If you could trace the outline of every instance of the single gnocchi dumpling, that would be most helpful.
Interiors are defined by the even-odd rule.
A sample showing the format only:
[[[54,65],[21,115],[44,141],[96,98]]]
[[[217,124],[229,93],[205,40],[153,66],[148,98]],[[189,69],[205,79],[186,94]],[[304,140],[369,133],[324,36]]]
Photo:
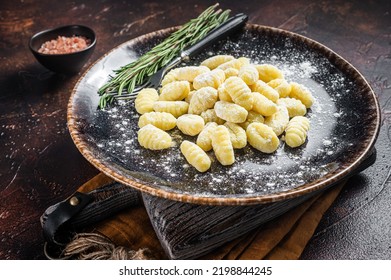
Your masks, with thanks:
[[[314,101],[314,99],[311,93],[308,88],[307,88],[303,85],[299,84],[295,82],[291,82],[291,90],[289,96],[289,97],[298,99],[307,107],[305,108],[310,108],[312,105]]]
[[[232,165],[235,161],[235,159],[233,147],[230,139],[230,135],[227,127],[223,126],[224,125],[219,125],[215,130],[213,134],[212,135],[212,147],[218,161],[223,165]]]
[[[254,122],[249,125],[246,130],[247,138],[249,144],[256,149],[264,153],[272,153],[277,150],[279,144],[279,140],[277,136],[272,129],[268,126],[262,123]]]
[[[159,98],[158,92],[153,88],[143,88],[138,94],[135,100],[135,107],[136,111],[140,114],[148,113],[153,111],[153,106],[154,102],[158,100]]]
[[[233,123],[227,122],[223,125],[227,127],[229,132],[232,145],[234,149],[239,149],[244,148],[247,144],[247,139],[246,132],[240,125]]]
[[[260,65],[255,65],[255,67],[258,71],[259,77],[259,79],[267,83],[268,82],[275,79],[284,78],[283,72],[273,65],[269,64],[262,64]]]
[[[263,95],[257,92],[253,92],[253,108],[252,110],[264,116],[270,116],[277,112],[277,105],[269,99],[267,98]]]
[[[234,60],[234,57],[230,55],[217,55],[210,57],[201,62],[201,66],[205,66],[212,70],[216,68],[220,65],[224,63],[229,61]]]
[[[291,90],[291,86],[285,79],[277,78],[279,79],[275,79],[268,82],[267,84],[276,90],[279,94],[279,98],[284,98],[288,96]]]
[[[188,95],[190,91],[190,83],[187,81],[174,81],[162,87],[160,96],[159,97],[159,101],[179,101],[185,99]]]
[[[250,89],[247,85],[241,78],[237,77],[230,77],[224,82],[224,86],[225,90],[230,96],[232,98],[233,102],[239,105],[247,110],[251,110],[253,106],[253,95]]]
[[[210,72],[210,69],[208,67],[204,66],[187,66],[178,68],[176,76],[176,79],[180,81],[186,81],[193,82],[195,77],[196,77],[201,74],[205,73]]]
[[[218,97],[220,101],[225,101],[233,103],[233,101],[231,97],[225,87],[225,83],[224,83],[220,85],[218,89]]]
[[[254,122],[257,122],[264,123],[264,117],[260,114],[257,112],[253,111],[249,111],[248,114],[247,118],[245,122],[239,124],[242,128],[247,129],[248,125]]]
[[[256,92],[260,93],[273,102],[275,102],[277,101],[279,97],[279,93],[274,89],[262,80],[258,80],[251,88],[253,92]]]
[[[224,82],[225,78],[225,74],[223,70],[219,69],[215,69],[211,71],[206,73],[201,74],[194,78],[193,85],[194,89],[198,90],[204,87],[212,87],[216,89]]]
[[[198,134],[203,130],[204,126],[205,125],[204,120],[201,116],[192,114],[187,114],[180,116],[177,120],[177,126],[179,130],[183,133],[187,135],[194,136]]]
[[[224,124],[225,121],[220,118],[216,115],[215,109],[209,109],[201,113],[201,117],[204,119],[205,123],[206,124],[210,122],[214,122],[220,125],[220,124]]]
[[[265,124],[272,128],[276,135],[279,136],[283,133],[287,126],[289,122],[289,114],[287,109],[285,106],[279,105],[278,107],[278,111],[274,114],[265,118],[264,124]]]
[[[218,99],[218,94],[216,89],[212,87],[203,87],[195,92],[192,97],[190,102],[189,109],[189,113],[191,114],[195,114],[199,115],[203,112],[209,109],[213,108]]]
[[[212,148],[212,135],[216,129],[218,125],[217,123],[213,122],[208,122],[203,129],[199,134],[197,137],[196,144],[202,149],[207,152],[208,150],[209,152]]]
[[[156,127],[151,124],[147,124],[147,125],[141,128],[138,132],[138,141],[141,146],[147,149],[154,150],[160,150],[170,148],[172,145],[172,139],[170,135],[166,132]]]
[[[287,98],[280,98],[279,101],[278,99],[276,104],[279,105],[285,106],[287,108],[289,115],[290,118],[292,118],[296,116],[304,116],[307,112],[306,106],[298,99],[286,97]]]
[[[171,83],[175,81],[177,81],[177,73],[179,72],[179,68],[173,68],[175,69],[171,69],[163,78],[161,85],[164,86],[167,84]]]
[[[153,106],[153,110],[156,112],[163,112],[172,114],[175,118],[177,118],[182,115],[188,113],[189,104],[187,102],[183,101],[156,101]]]
[[[238,123],[242,123],[246,120],[248,113],[248,111],[244,108],[236,104],[224,101],[217,101],[214,108],[217,116],[222,119],[229,122]]]
[[[151,124],[158,128],[162,129],[163,130],[169,130],[173,129],[176,125],[176,119],[172,114],[164,112],[150,112],[144,114],[140,116],[138,123],[138,126],[141,128],[149,124]]]
[[[258,80],[259,79],[259,75],[257,70],[254,66],[250,64],[251,65],[246,65],[240,68],[238,75],[238,77],[242,79],[248,86],[255,84]]]
[[[217,67],[219,69],[225,70],[230,68],[234,68],[238,70],[243,66],[246,65],[250,64],[250,60],[248,58],[244,57],[239,57],[241,58],[231,60],[222,64]]]
[[[208,155],[197,145],[189,141],[186,140],[181,143],[180,148],[180,149],[182,153],[185,157],[188,163],[192,165],[194,167],[200,172],[204,172],[208,170],[209,169],[211,165],[211,161]]]
[[[292,118],[289,123],[285,131],[285,143],[289,146],[293,148],[295,148],[301,146],[306,141],[307,135],[310,125],[308,118],[301,116],[295,116],[297,117]]]
[[[225,69],[224,71],[226,79],[233,76],[238,76],[239,72],[239,70],[235,68],[231,67],[232,68]]]

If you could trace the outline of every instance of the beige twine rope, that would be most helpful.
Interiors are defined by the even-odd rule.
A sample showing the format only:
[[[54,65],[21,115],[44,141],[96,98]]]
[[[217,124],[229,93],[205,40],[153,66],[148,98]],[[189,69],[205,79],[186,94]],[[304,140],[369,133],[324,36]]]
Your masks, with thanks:
[[[95,233],[79,233],[69,242],[62,253],[64,258],[84,260],[143,260],[150,259],[150,253],[148,249],[140,249],[136,251],[130,249],[122,246],[117,246],[113,244],[111,240],[101,234]]]

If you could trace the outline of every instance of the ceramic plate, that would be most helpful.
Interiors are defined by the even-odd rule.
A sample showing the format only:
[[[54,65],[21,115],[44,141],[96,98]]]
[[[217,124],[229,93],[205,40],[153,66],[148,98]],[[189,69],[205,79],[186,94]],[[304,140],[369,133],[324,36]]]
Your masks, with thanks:
[[[179,145],[185,139],[195,141],[196,137],[185,137],[177,129],[170,132],[175,142],[175,147],[162,151],[152,151],[141,148],[137,140],[137,129],[138,115],[134,108],[133,102],[123,102],[104,110],[97,110],[99,98],[97,91],[108,79],[114,69],[134,60],[168,36],[175,28],[167,29],[145,35],[129,41],[115,48],[90,67],[77,83],[72,93],[68,107],[68,124],[71,136],[80,151],[96,168],[118,181],[152,195],[184,202],[214,205],[244,205],[266,203],[293,198],[321,190],[350,175],[368,155],[372,149],[379,131],[380,115],[378,103],[374,93],[362,75],[349,63],[324,45],[297,34],[274,28],[248,24],[244,31],[211,47],[185,65],[197,65],[204,59],[216,54],[230,54],[236,57],[244,56],[250,58],[253,63],[270,63],[281,69],[288,81],[295,81],[303,84],[311,90],[315,98],[314,104],[307,115],[311,122],[311,126],[306,143],[299,148],[291,149],[282,141],[277,151],[272,154],[263,154],[250,147],[235,151],[236,161],[232,166],[224,167],[217,162],[213,152],[208,153],[213,161],[209,172],[200,173],[188,164],[180,152]]]

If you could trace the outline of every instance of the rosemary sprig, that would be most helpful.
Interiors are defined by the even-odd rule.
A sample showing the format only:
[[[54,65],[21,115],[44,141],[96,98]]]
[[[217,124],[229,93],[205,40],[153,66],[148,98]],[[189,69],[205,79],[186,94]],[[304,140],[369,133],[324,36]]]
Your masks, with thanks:
[[[100,96],[99,107],[103,108],[115,101],[116,96],[120,96],[124,92],[132,92],[136,86],[141,84],[149,77],[158,71],[162,67],[166,65],[174,58],[185,48],[195,43],[201,39],[210,31],[227,20],[230,12],[229,10],[222,11],[221,9],[215,10],[218,5],[217,3],[204,11],[196,18],[189,21],[162,42],[151,49],[137,60],[119,68],[120,69],[114,70],[115,76],[110,76],[110,80],[97,91]]]

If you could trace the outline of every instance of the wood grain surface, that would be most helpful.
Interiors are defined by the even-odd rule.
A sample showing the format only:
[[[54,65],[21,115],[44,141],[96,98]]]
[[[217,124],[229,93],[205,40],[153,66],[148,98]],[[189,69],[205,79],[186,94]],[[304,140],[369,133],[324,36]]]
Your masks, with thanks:
[[[182,24],[197,15],[210,5],[210,1],[128,1],[69,1],[30,0],[22,2],[12,1],[0,1],[0,259],[44,259],[42,233],[39,218],[47,207],[67,197],[86,181],[98,173],[79,153],[69,135],[66,123],[66,107],[73,87],[83,71],[92,63],[108,51],[123,42],[152,31]],[[351,178],[340,196],[324,217],[315,234],[302,255],[302,259],[391,259],[391,178],[391,14],[391,1],[344,1],[340,0],[315,2],[307,0],[289,1],[285,0],[269,1],[244,0],[240,1],[219,1],[222,8],[231,9],[233,13],[243,12],[249,15],[249,22],[281,28],[301,34],[325,44],[353,64],[366,78],[378,96],[382,112],[382,126],[376,146],[378,158],[374,165],[359,175]],[[80,73],[72,76],[61,75],[50,72],[38,63],[28,49],[28,40],[34,33],[48,28],[76,23],[87,25],[95,30],[98,39],[95,52]]]

